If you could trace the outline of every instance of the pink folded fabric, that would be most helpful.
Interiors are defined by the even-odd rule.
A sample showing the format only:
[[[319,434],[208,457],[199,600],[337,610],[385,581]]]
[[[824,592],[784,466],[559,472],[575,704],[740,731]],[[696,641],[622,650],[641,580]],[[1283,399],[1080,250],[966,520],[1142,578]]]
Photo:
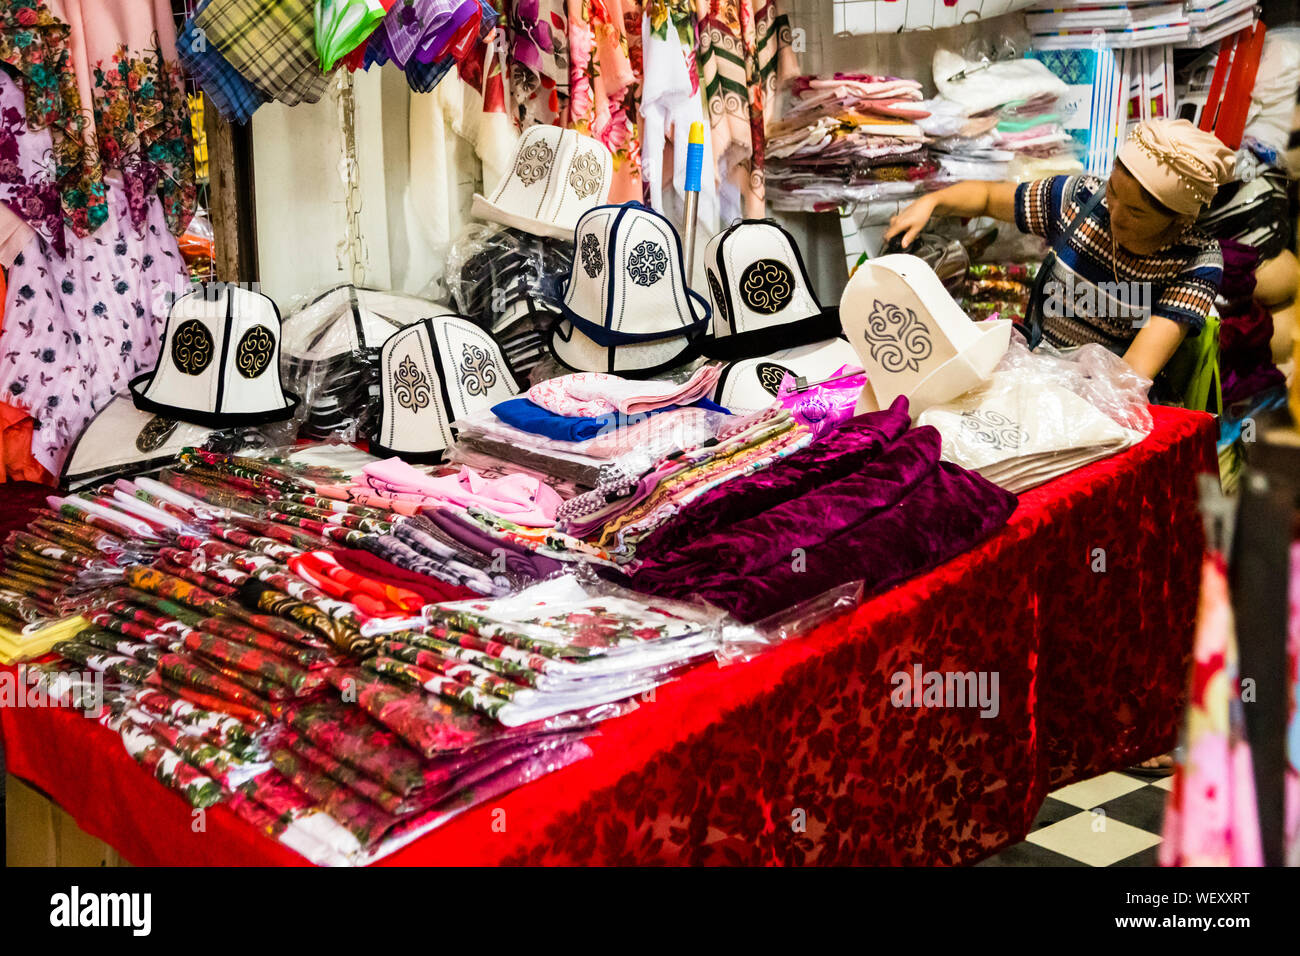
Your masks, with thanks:
[[[462,467],[458,473],[435,478],[423,473],[396,457],[369,465],[364,470],[364,480],[372,487],[381,487],[389,497],[423,496],[429,506],[451,505],[462,508],[479,507],[521,525],[532,527],[549,527],[555,524],[556,513],[562,501],[558,493],[535,477],[522,474],[513,474],[493,479],[483,477],[470,468]]]
[[[617,412],[629,415],[647,412],[670,405],[688,405],[711,393],[721,373],[721,366],[707,365],[702,367],[684,384],[655,381],[635,381],[603,373],[578,373],[547,380],[530,389],[526,396],[534,403],[554,413],[568,417],[599,417]]]
[[[701,408],[683,408],[643,419],[636,423],[589,440],[583,447],[582,453],[594,458],[612,459],[639,448],[650,448],[653,454],[661,450],[666,454],[678,449],[687,447],[711,437],[707,426],[707,411]]]

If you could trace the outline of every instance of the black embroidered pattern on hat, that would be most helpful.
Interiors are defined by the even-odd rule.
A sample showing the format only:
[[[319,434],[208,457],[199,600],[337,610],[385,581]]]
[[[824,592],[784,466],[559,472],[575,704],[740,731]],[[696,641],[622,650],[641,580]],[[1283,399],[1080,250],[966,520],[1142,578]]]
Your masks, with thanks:
[[[394,374],[394,396],[399,405],[413,411],[427,407],[431,399],[431,387],[427,376],[419,369],[408,354],[403,360]]]
[[[463,347],[460,370],[464,386],[471,396],[486,395],[498,380],[498,373],[495,363],[485,349],[466,343]]]
[[[756,366],[755,371],[760,385],[763,389],[774,397],[778,396],[780,386],[785,377],[789,373],[788,369],[775,363],[763,362]]]
[[[138,450],[143,453],[151,452],[162,446],[177,428],[178,421],[155,415],[141,429],[136,438],[135,445]]]
[[[653,285],[661,279],[667,268],[668,258],[661,246],[649,240],[643,240],[635,246],[627,261],[627,272],[636,284],[647,287]]]
[[[714,304],[718,311],[720,317],[724,323],[729,321],[729,317],[725,298],[725,294],[720,282],[713,270],[706,270],[707,278]]]
[[[739,289],[746,306],[755,312],[768,315],[774,314],[785,308],[793,298],[796,285],[793,273],[786,265],[773,258],[755,260],[744,270],[740,279]]]
[[[195,318],[181,323],[173,337],[171,355],[173,363],[178,370],[187,375],[199,375],[211,364],[214,354],[214,343],[211,333],[203,323]]]
[[[269,366],[275,352],[275,338],[270,329],[262,325],[256,325],[245,332],[238,344],[235,357],[236,367],[240,375],[248,379],[258,378]]]
[[[596,277],[603,267],[603,258],[600,247],[600,243],[595,234],[587,233],[583,238],[581,244],[581,256],[584,270],[590,278]]]

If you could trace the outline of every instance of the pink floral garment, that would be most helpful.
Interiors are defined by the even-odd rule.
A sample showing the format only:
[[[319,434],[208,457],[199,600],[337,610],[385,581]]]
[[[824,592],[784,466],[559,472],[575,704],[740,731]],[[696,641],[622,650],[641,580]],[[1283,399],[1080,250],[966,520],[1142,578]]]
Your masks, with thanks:
[[[613,171],[609,200],[616,203],[642,199],[641,154],[637,114],[639,78],[633,67],[626,31],[626,11],[634,7],[632,0],[568,0],[569,77],[570,93],[568,126],[603,143],[613,155]]]
[[[125,390],[131,377],[154,367],[165,312],[161,293],[183,291],[187,280],[184,264],[158,198],[151,195],[138,211],[146,217],[141,228],[134,227],[128,194],[115,174],[106,178],[108,219],[100,229],[85,238],[66,231],[66,258],[57,257],[40,231],[16,258],[9,272],[3,331],[0,335],[0,399],[28,413],[36,420],[32,454],[42,466],[57,476],[69,446],[95,411],[116,393]],[[28,131],[17,115],[24,101],[23,93],[9,76],[0,74],[0,200],[46,210],[56,222],[57,196],[37,162],[51,149],[50,130]],[[40,223],[41,215],[24,217]]]
[[[1158,859],[1163,866],[1262,866],[1263,860],[1250,747],[1244,736],[1235,628],[1223,556],[1215,552],[1204,559],[1184,741],[1185,757],[1176,771],[1164,821],[1164,837]]]

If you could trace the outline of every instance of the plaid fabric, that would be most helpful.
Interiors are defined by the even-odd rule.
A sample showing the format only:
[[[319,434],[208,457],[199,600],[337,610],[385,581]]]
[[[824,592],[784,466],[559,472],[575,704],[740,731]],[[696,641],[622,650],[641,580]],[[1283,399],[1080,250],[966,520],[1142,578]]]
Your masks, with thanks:
[[[443,26],[451,20],[461,4],[459,0],[399,0],[384,20],[381,29],[385,36],[387,56],[404,69],[408,66],[422,44],[435,41]]]
[[[318,101],[327,89],[328,79],[320,70],[314,40],[314,5],[312,0],[211,0],[209,6],[195,17],[195,22],[231,65],[269,97],[289,105]]]
[[[432,91],[443,78],[455,61],[448,56],[429,64],[424,64],[415,59],[408,61],[405,71],[408,84],[413,91],[419,93],[427,93]]]
[[[246,123],[257,109],[269,100],[262,92],[235,70],[214,45],[200,40],[201,35],[192,17],[185,24],[177,39],[178,55],[186,73],[196,81],[214,107],[231,122]],[[200,0],[195,12],[196,16],[208,6],[211,0]]]

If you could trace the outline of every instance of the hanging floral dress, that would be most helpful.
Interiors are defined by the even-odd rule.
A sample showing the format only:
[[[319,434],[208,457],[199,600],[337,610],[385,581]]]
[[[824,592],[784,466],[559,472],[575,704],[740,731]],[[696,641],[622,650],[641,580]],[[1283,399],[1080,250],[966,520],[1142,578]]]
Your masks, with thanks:
[[[32,417],[32,456],[52,475],[58,475],[68,447],[91,416],[135,375],[154,367],[166,307],[165,294],[184,291],[187,274],[161,200],[155,195],[138,204],[118,172],[105,176],[105,223],[88,237],[64,232],[65,255],[55,254],[48,236],[60,223],[57,181],[41,166],[52,149],[50,129],[31,131],[23,117],[24,94],[7,73],[0,72],[0,197],[10,208],[28,211],[37,233],[11,264],[0,344],[0,401]]]
[[[518,0],[507,5],[502,19],[508,63],[508,91],[514,118],[521,129],[535,124],[562,125],[567,121],[569,97],[568,21],[565,0]]]
[[[91,415],[136,374],[154,365],[167,294],[185,291],[185,270],[174,238],[185,231],[195,207],[195,186],[191,122],[175,47],[175,25],[169,0],[0,0],[0,60],[7,66],[0,78],[0,201],[5,202],[3,261],[10,271],[0,343],[0,401],[4,406],[6,459],[15,453],[9,442],[30,421],[31,456],[40,467],[57,476],[69,446]]]
[[[45,232],[56,255],[65,254],[65,232],[84,238],[110,220],[104,177],[106,169],[120,169],[129,199],[131,222],[141,227],[148,218],[146,197],[160,195],[169,229],[176,235],[183,234],[194,211],[196,190],[191,125],[182,74],[175,48],[175,25],[168,0],[0,0],[0,58],[20,80],[25,96],[25,117],[32,131],[48,130],[51,135],[49,174],[56,184],[62,213],[61,227],[47,220]]]
[[[570,97],[568,126],[603,143],[614,157],[609,202],[622,202],[642,199],[640,146],[637,111],[639,80],[629,55],[625,10],[635,4],[622,0],[568,0]]]

